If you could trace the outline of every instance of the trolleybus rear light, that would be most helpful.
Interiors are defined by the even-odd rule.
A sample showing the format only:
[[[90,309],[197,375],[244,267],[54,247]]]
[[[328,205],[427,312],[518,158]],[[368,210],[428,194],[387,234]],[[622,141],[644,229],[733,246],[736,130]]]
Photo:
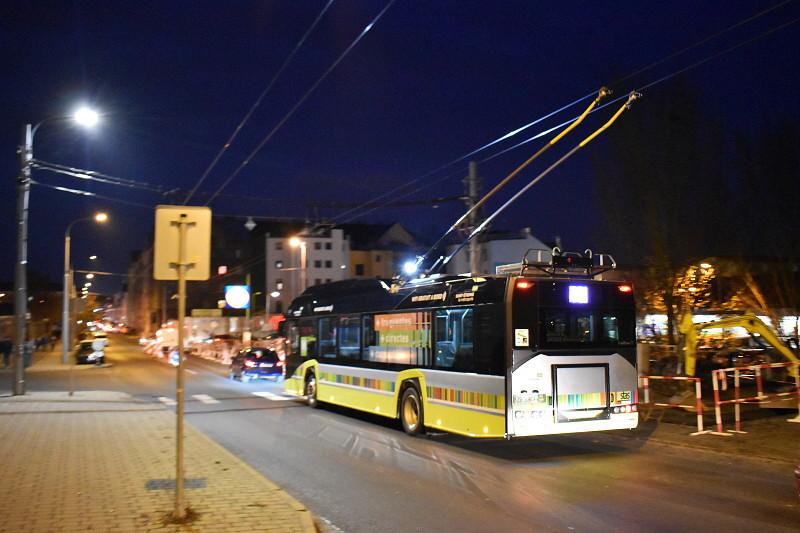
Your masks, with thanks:
[[[527,289],[533,286],[533,282],[525,280],[524,280],[517,281],[516,286],[519,289]]]
[[[619,285],[618,288],[619,292],[626,293],[631,293],[632,291],[632,287],[629,285]]]

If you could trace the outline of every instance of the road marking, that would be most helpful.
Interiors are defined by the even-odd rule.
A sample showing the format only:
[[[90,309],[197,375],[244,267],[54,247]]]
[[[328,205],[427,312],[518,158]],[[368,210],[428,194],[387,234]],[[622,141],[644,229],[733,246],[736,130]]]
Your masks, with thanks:
[[[198,394],[196,395],[192,395],[193,398],[200,401],[205,404],[219,404],[220,402],[221,401],[217,400],[210,396],[205,394]]]
[[[195,374],[194,375],[198,374],[198,372],[190,369],[185,369],[185,371],[191,374]]]
[[[252,394],[269,400],[276,401],[284,401],[291,400],[293,397],[289,397],[275,394],[270,392],[265,391],[263,392],[253,392]]]
[[[163,397],[158,398],[159,401],[166,405],[171,406],[177,405],[176,401],[170,398],[161,396]]]

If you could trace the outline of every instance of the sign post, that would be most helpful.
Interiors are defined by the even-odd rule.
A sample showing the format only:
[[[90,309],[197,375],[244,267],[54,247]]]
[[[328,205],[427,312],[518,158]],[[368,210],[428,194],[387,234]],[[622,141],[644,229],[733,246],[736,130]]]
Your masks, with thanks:
[[[186,280],[207,280],[209,276],[211,228],[211,210],[206,207],[168,206],[157,206],[156,213],[154,255],[154,280],[178,280],[178,359],[176,383],[176,467],[174,520],[183,520],[186,516],[186,507],[184,499],[184,432],[183,428],[184,416],[184,323],[186,307]]]

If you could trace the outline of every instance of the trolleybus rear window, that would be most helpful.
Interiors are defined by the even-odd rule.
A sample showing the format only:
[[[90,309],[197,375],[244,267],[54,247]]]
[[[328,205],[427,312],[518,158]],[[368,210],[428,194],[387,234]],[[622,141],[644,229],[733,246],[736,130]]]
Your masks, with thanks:
[[[631,313],[618,310],[607,311],[584,309],[560,309],[546,308],[541,310],[540,331],[540,345],[552,347],[561,345],[578,346],[611,346],[633,344],[634,330]]]

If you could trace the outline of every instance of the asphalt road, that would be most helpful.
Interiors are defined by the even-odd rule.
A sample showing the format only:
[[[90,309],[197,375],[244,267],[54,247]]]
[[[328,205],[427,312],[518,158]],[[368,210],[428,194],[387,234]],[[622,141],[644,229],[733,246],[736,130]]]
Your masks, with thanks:
[[[511,441],[480,441],[449,435],[437,435],[421,438],[408,437],[393,422],[338,408],[312,409],[280,395],[282,385],[268,382],[242,383],[228,380],[226,368],[206,360],[191,359],[187,366],[187,415],[190,422],[280,485],[335,527],[347,532],[472,531],[800,531],[800,502],[794,489],[791,465],[659,444],[631,438],[628,433],[602,433]],[[114,366],[73,372],[77,390],[121,390],[141,399],[170,405],[174,397],[175,368],[143,354],[134,341],[114,336],[107,357]],[[28,373],[29,390],[66,390],[69,386],[67,371]],[[6,370],[1,376],[0,392],[8,392],[10,376]]]

